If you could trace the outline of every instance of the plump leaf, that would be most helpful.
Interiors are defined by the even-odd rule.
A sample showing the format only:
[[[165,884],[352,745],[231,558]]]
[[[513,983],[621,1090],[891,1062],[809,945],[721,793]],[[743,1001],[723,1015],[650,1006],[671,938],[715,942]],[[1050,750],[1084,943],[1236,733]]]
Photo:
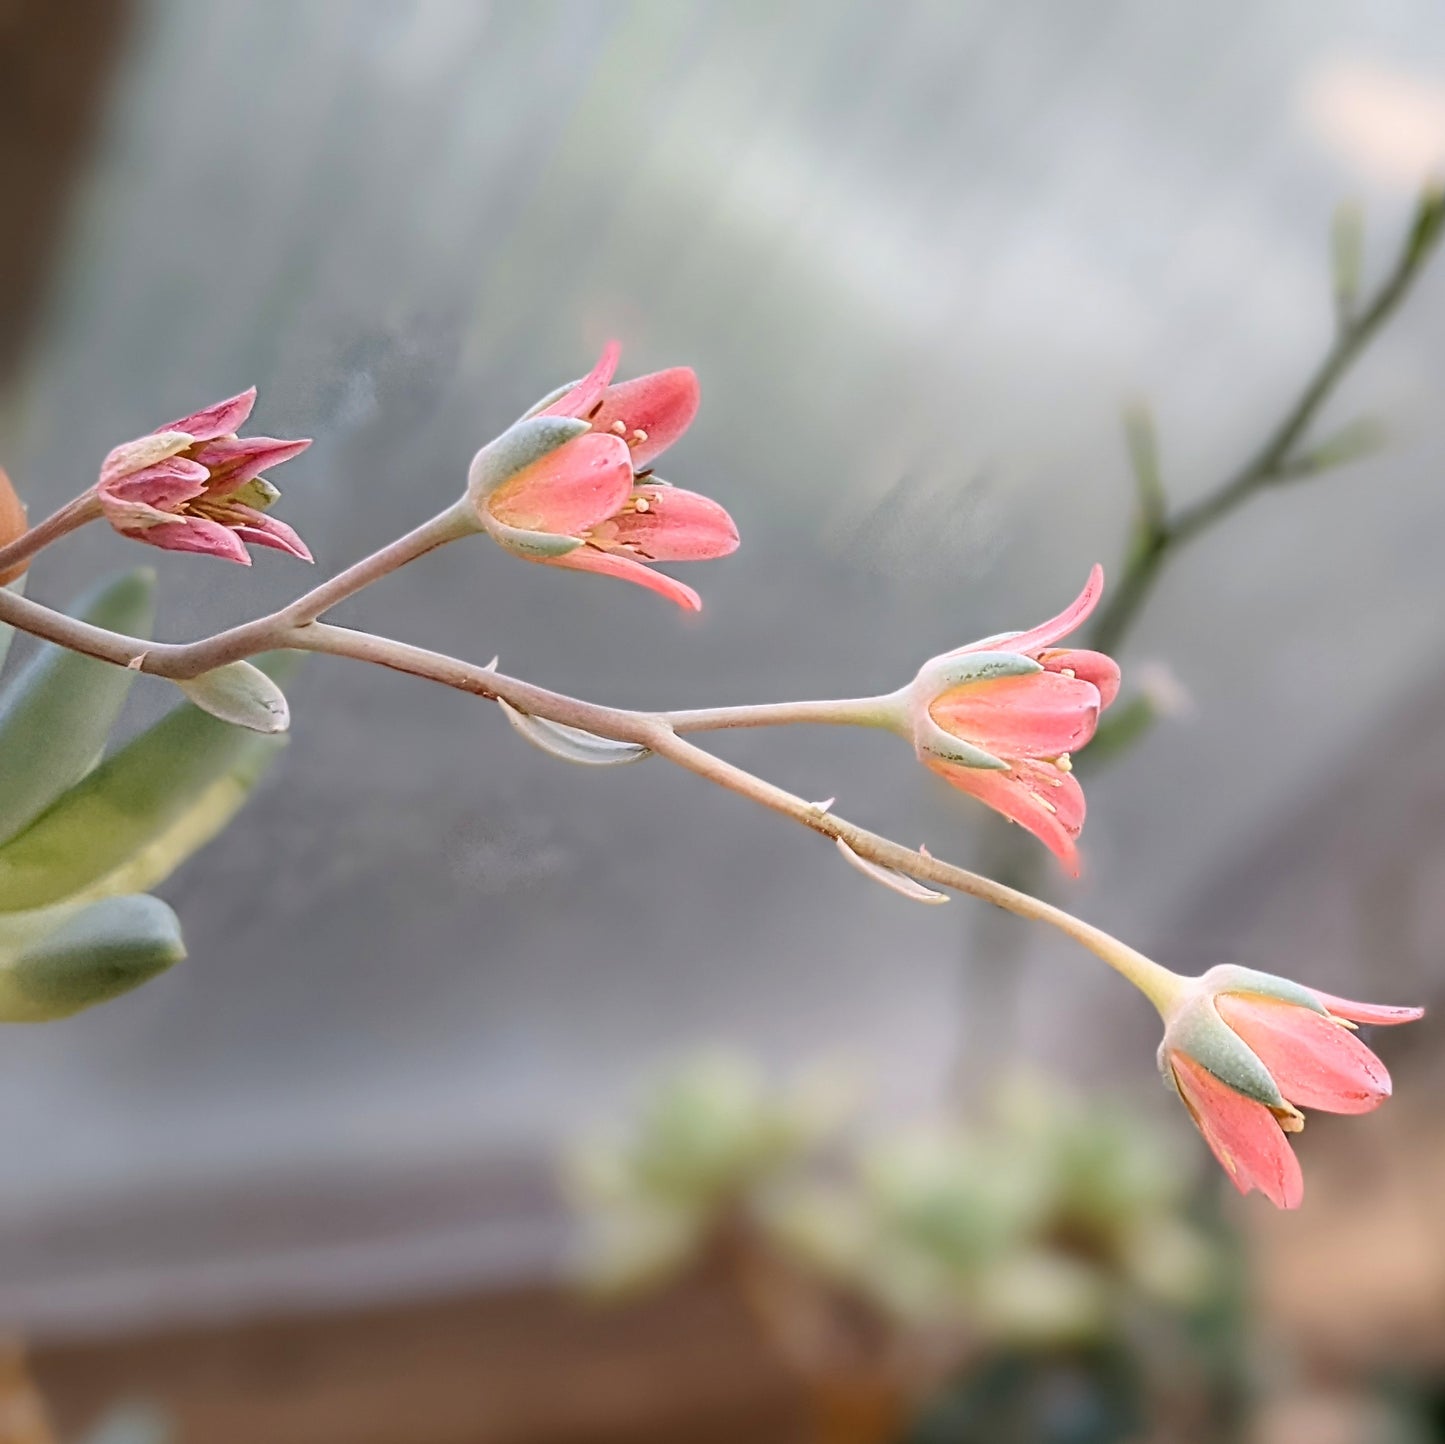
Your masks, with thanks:
[[[274,681],[257,667],[246,661],[237,661],[176,684],[194,704],[213,717],[261,734],[273,734],[287,731],[290,721],[289,707],[284,694]]]
[[[283,739],[263,736],[221,722],[188,703],[173,710],[90,773],[21,834],[0,847],[0,913],[14,912],[113,889],[122,878],[128,886],[150,885],[224,825],[258,773]],[[225,784],[239,779],[239,796]],[[266,669],[274,676],[279,665],[269,662]]]
[[[102,750],[136,675],[129,670],[46,643],[0,693],[0,842],[15,837],[87,773]],[[71,610],[88,623],[147,638],[154,619],[154,573],[144,569],[108,579],[86,593]]]
[[[607,766],[632,763],[650,756],[650,749],[644,746],[602,737],[586,731],[522,713],[499,697],[498,703],[507,719],[518,733],[541,750],[570,763],[593,766]]]
[[[65,904],[0,920],[0,1022],[42,1022],[60,1019],[128,992],[185,958],[185,951],[175,913],[158,898],[126,895],[83,905]]]

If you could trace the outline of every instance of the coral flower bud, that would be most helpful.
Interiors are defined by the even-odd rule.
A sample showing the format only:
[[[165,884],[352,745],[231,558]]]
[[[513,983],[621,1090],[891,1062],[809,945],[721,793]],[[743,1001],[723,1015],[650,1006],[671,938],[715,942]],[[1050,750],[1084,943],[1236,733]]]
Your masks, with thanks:
[[[469,494],[485,529],[503,546],[528,560],[620,577],[664,595],[690,611],[702,606],[695,591],[650,567],[655,562],[707,560],[731,553],[738,545],[737,529],[726,511],[711,499],[665,484],[650,475],[651,462],[686,430],[698,408],[697,376],[688,368],[674,368],[613,385],[619,347],[611,342],[590,375],[547,398],[475,458],[470,475]]]
[[[312,554],[294,530],[266,514],[279,493],[260,473],[298,455],[310,445],[309,439],[282,440],[266,437],[239,437],[236,433],[254,407],[256,392],[252,389],[158,429],[152,434],[114,448],[104,460],[95,493],[105,517],[121,534],[160,548],[217,556],[248,566],[251,560],[246,543],[273,548],[310,562]]]
[[[1165,1010],[1166,1030],[1159,1052],[1160,1071],[1178,1094],[1224,1170],[1242,1194],[1258,1189],[1280,1209],[1298,1208],[1304,1191],[1300,1165],[1285,1136],[1303,1129],[1302,1107],[1342,1114],[1363,1114],[1379,1106],[1391,1094],[1391,1081],[1384,1064],[1354,1033],[1355,1024],[1393,1025],[1420,1019],[1423,1009],[1350,1002],[1276,976],[1236,966],[1218,966],[1197,979],[1188,980]]]
[[[1076,842],[1085,818],[1084,794],[1071,769],[1071,755],[1092,739],[1100,713],[1117,697],[1121,676],[1116,662],[1100,653],[1057,646],[1091,614],[1103,591],[1103,570],[1095,565],[1079,598],[1057,617],[1028,632],[997,635],[934,658],[921,669],[908,693],[908,722],[919,759],[954,786],[975,797],[1040,838],[1073,876],[1080,870]]]

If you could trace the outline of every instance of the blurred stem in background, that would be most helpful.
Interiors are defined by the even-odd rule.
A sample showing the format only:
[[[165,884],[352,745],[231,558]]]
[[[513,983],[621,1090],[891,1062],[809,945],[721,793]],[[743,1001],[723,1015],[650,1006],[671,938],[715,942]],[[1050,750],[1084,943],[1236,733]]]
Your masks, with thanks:
[[[1372,295],[1361,300],[1363,221],[1359,207],[1347,203],[1338,209],[1330,238],[1336,327],[1332,343],[1279,423],[1244,464],[1194,502],[1170,508],[1152,413],[1142,402],[1126,408],[1123,425],[1137,499],[1123,565],[1082,644],[1113,655],[1125,644],[1167,564],[1179,551],[1267,489],[1315,477],[1369,455],[1383,445],[1383,428],[1374,420],[1358,418],[1317,443],[1309,433],[1339,385],[1404,301],[1445,234],[1445,188],[1434,182],[1423,190],[1400,252]],[[988,908],[974,913],[964,961],[966,994],[954,1088],[963,1105],[1014,1051],[1024,937]],[[1243,1377],[1240,1350],[1247,1328],[1247,1299],[1242,1286],[1221,1295],[1209,1337],[1201,1342],[1213,1377],[1210,1438],[1224,1441],[1241,1437]],[[1164,714],[1159,701],[1146,690],[1134,689],[1102,720],[1090,746],[1074,762],[1084,772],[1127,753]],[[1020,891],[1039,893],[1050,885],[1032,840],[1014,829],[999,834],[980,870]],[[942,1393],[920,1423],[912,1444],[972,1438],[959,1420],[974,1417],[976,1382],[966,1375]],[[1218,1218],[1216,1193],[1201,1203],[1225,1257],[1228,1232]],[[1119,1437],[1102,1424],[1098,1440]]]
[[[1316,476],[1376,451],[1384,439],[1381,427],[1365,419],[1353,422],[1314,447],[1304,444],[1309,429],[1343,377],[1398,308],[1430,258],[1445,227],[1445,190],[1433,184],[1420,197],[1411,229],[1392,268],[1368,302],[1359,306],[1362,218],[1355,205],[1341,206],[1333,230],[1333,273],[1337,323],[1335,339],[1288,412],[1257,451],[1236,472],[1196,502],[1170,512],[1160,468],[1152,418],[1146,407],[1136,405],[1125,414],[1125,428],[1138,498],[1132,538],[1121,575],[1095,619],[1088,645],[1106,652],[1116,651],[1135,623],[1166,561],[1185,543],[1201,535],[1257,493],[1269,487]]]

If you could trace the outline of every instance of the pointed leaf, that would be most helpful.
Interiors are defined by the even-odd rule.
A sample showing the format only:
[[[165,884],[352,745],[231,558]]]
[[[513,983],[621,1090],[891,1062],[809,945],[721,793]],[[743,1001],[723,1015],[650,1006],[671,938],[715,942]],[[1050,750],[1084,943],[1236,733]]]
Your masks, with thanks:
[[[212,670],[195,678],[177,682],[178,687],[194,704],[213,717],[261,734],[272,734],[287,731],[290,721],[289,706],[282,690],[259,668],[246,661],[238,661]]]
[[[934,905],[949,902],[948,895],[930,889],[904,873],[864,858],[855,851],[842,837],[836,839],[837,848],[851,865],[868,877],[912,901]]]
[[[582,765],[600,766],[623,765],[643,760],[650,755],[650,749],[641,745],[605,738],[583,730],[524,714],[499,697],[500,708],[515,730],[539,749],[563,760]]]
[[[42,1022],[63,1018],[128,992],[184,958],[185,951],[175,913],[157,898],[127,895],[80,906],[66,905],[4,919],[0,932],[0,1022]]]
[[[216,801],[212,789],[229,776],[262,766],[280,742],[221,722],[188,703],[173,710],[90,773],[21,834],[0,847],[0,914],[48,905],[99,888],[148,849],[175,846],[178,835],[193,848],[206,840],[225,818],[208,832],[195,823],[195,810]],[[266,658],[266,671],[274,673],[276,665]],[[196,830],[186,833],[187,819]]]
[[[137,673],[48,643],[44,644],[0,693],[0,842],[13,838],[90,770],[103,748]],[[82,597],[71,610],[84,621],[124,633],[148,637],[154,616],[154,573],[143,569],[101,582]]]

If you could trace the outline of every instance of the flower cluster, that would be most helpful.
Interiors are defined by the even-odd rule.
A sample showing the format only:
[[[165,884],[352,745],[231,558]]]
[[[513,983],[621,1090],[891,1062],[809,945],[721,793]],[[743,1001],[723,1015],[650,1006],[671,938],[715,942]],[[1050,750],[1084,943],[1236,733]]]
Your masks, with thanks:
[[[435,659],[382,638],[311,625],[331,606],[446,541],[481,532],[526,561],[625,579],[697,612],[699,595],[656,564],[721,558],[738,548],[738,528],[720,503],[657,478],[653,464],[688,430],[699,408],[700,386],[692,369],[678,366],[617,383],[619,347],[610,342],[589,374],[546,396],[472,458],[463,495],[446,511],[277,612],[202,643],[162,648],[171,670],[156,667],[134,620],[124,636],[83,618],[61,618],[10,592],[0,594],[0,653],[12,626],[47,618],[37,634],[125,670],[161,670],[208,716],[267,734],[286,729],[290,711],[275,681],[245,659],[270,649],[345,651],[496,698],[519,733],[555,756],[595,766],[640,761],[657,752],[827,834],[866,874],[917,901],[944,901],[925,881],[962,890],[1062,929],[1134,982],[1157,1006],[1166,1024],[1159,1065],[1231,1179],[1244,1192],[1258,1189],[1282,1209],[1300,1204],[1302,1176],[1287,1136],[1303,1127],[1303,1108],[1363,1114],[1390,1096],[1390,1075],[1352,1029],[1415,1020],[1421,1010],[1352,1003],[1266,973],[1221,966],[1196,979],[1181,978],[1087,924],[1024,894],[902,848],[831,816],[831,804],[809,804],[690,745],[681,730],[823,721],[889,728],[906,738],[926,768],[1035,836],[1076,877],[1086,800],[1072,764],[1121,690],[1120,668],[1110,655],[1066,643],[1100,603],[1104,573],[1096,565],[1074,603],[1032,630],[1000,633],[935,656],[899,691],[880,697],[663,714],[625,713],[567,699],[450,659]],[[253,388],[110,450],[91,489],[33,528],[8,478],[0,471],[0,586],[15,582],[38,549],[84,522],[103,517],[122,535],[159,548],[250,563],[249,544],[312,560],[295,530],[269,514],[280,494],[263,473],[300,455],[310,441],[239,435],[257,399]],[[29,752],[7,739],[12,766],[25,773]],[[76,757],[89,768],[97,749],[82,735]],[[65,848],[41,847],[52,862]]]
[[[239,437],[237,433],[255,407],[256,391],[252,388],[114,448],[103,461],[95,494],[105,517],[119,533],[163,549],[216,556],[247,566],[251,560],[246,543],[277,549],[305,561],[312,561],[310,550],[292,528],[266,514],[280,494],[260,473],[300,455],[311,443],[309,439],[284,441],[268,437]]]

